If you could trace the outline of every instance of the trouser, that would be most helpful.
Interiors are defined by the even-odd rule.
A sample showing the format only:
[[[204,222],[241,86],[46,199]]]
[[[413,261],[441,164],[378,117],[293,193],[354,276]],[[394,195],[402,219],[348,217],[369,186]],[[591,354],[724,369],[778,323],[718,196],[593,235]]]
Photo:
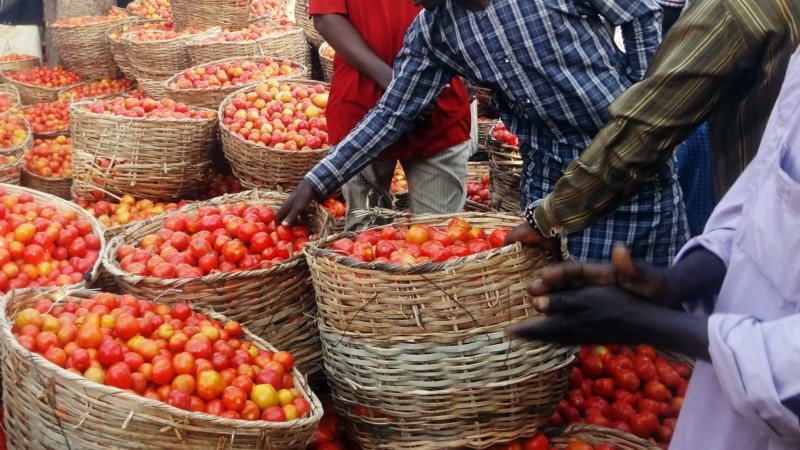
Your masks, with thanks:
[[[410,203],[410,211],[415,214],[434,213],[454,213],[462,211],[466,198],[466,182],[467,164],[472,145],[471,141],[466,141],[428,158],[401,161],[408,184]],[[376,207],[388,209],[392,207],[391,183],[397,160],[376,160],[341,187],[347,206],[345,230],[358,230],[367,226],[384,224],[392,221],[372,214],[364,214],[365,210]]]
[[[15,53],[35,56],[41,60],[41,39],[40,30],[38,25],[0,25],[0,56]]]

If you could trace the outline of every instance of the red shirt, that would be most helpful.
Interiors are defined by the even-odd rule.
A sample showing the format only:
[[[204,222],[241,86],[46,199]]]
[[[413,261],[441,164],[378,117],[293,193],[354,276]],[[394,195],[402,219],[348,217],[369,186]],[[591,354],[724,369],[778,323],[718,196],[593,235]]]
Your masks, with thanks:
[[[390,66],[402,46],[405,31],[421,9],[408,0],[309,0],[309,15],[343,14],[380,58]],[[468,140],[470,128],[469,98],[465,87],[460,77],[455,77],[439,96],[437,106],[427,123],[415,126],[402,138],[383,153],[381,158],[402,159],[411,159],[428,157]],[[382,96],[384,90],[369,77],[362,74],[342,60],[337,54],[334,58],[334,70],[326,113],[330,144],[337,144],[349,133]]]

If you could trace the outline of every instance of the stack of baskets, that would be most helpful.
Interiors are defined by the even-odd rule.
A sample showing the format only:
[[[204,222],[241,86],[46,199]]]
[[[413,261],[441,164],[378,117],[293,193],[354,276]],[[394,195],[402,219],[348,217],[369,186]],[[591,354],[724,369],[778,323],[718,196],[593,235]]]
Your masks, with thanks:
[[[495,211],[501,211],[516,212],[521,210],[520,199],[520,189],[522,169],[522,159],[519,148],[500,142],[492,136],[497,123],[489,131],[487,152],[489,156],[489,163],[491,168],[490,177],[490,208]]]
[[[166,217],[162,215],[126,227],[124,233],[111,240],[103,259],[104,269],[112,275],[120,291],[167,304],[182,302],[213,310],[231,319],[238,320],[255,334],[281,348],[292,352],[297,366],[309,376],[321,371],[321,352],[316,325],[316,302],[307,264],[303,255],[299,252],[283,262],[268,268],[235,272],[221,272],[197,278],[159,278],[138,276],[122,271],[116,258],[118,248],[124,244],[137,244],[142,236],[162,230]],[[191,204],[178,211],[195,216],[203,206],[231,205],[242,202],[249,206],[267,205],[277,210],[286,198],[285,194],[262,191],[249,191]],[[327,215],[318,205],[311,205],[302,216],[302,221],[312,233],[324,238],[331,230]]]
[[[15,87],[7,84],[0,84],[0,95],[7,99],[6,103],[8,106],[4,109],[0,109],[0,114],[3,114],[10,111],[10,110],[20,108],[21,105],[19,92]]]
[[[355,236],[351,233],[343,233],[304,248],[317,294],[320,334],[326,371],[338,412],[345,418],[349,433],[363,449],[436,448],[483,448],[531,434],[548,421],[566,391],[575,349],[547,343],[525,342],[507,337],[504,328],[512,322],[538,315],[525,292],[526,283],[544,266],[544,256],[538,250],[517,244],[441,263],[405,264],[365,263],[341,256],[331,248],[336,239]],[[469,213],[462,215],[471,225],[486,229],[511,228],[519,223],[518,216],[487,213]],[[419,216],[407,222],[444,227],[453,216]]]
[[[334,70],[333,65],[333,58],[331,55],[334,51],[332,47],[326,42],[323,42],[319,48],[319,56],[324,80],[327,82],[330,82],[332,78]]]
[[[21,174],[24,164],[24,154],[27,149],[31,147],[33,139],[29,124],[23,117],[19,116],[0,115],[0,125],[4,126],[9,121],[18,121],[25,127],[26,133],[24,140],[18,144],[3,148],[0,148],[0,183],[16,185],[20,185]]]
[[[138,22],[133,22],[127,21],[123,23],[117,23],[106,32],[106,39],[111,53],[117,66],[125,77],[132,80],[135,79],[135,73],[129,59],[128,54],[127,46],[122,39],[123,34],[132,30],[142,28],[146,29],[160,27],[160,29],[172,29],[172,25],[170,21],[162,20],[152,20],[142,19]]]
[[[268,56],[277,59],[286,59],[311,67],[311,61],[302,29],[291,25],[274,25],[264,24],[267,34],[254,40],[232,41],[223,40],[220,33],[199,39],[195,39],[187,43],[187,50],[193,65],[199,65],[222,59],[236,57],[251,58]]]
[[[243,28],[249,19],[251,0],[171,0],[172,13],[176,29],[180,31],[190,27],[201,30],[212,27],[218,27],[230,29]]]
[[[72,138],[73,160],[73,195],[77,198],[97,198],[95,193],[100,192],[113,197],[128,194],[138,198],[168,201],[189,198],[196,193],[211,164],[211,154],[216,141],[217,114],[209,118],[163,118],[129,117],[90,112],[88,108],[89,102],[73,102],[70,108],[70,134]]]
[[[46,448],[113,448],[130,450],[152,447],[178,449],[241,448],[305,450],[322,416],[322,405],[304,380],[303,374],[295,368],[292,373],[296,386],[310,405],[309,416],[285,422],[249,421],[232,419],[176,408],[166,403],[110,386],[96,383],[64,369],[25,349],[10,332],[17,314],[25,308],[34,306],[39,299],[47,298],[58,304],[77,302],[96,294],[92,291],[35,291],[13,292],[0,299],[0,339],[2,354],[5,422],[7,435],[14,448],[30,450]],[[277,352],[276,346],[243,329],[243,338],[254,343],[257,348]],[[224,322],[226,317],[207,311],[210,318]]]

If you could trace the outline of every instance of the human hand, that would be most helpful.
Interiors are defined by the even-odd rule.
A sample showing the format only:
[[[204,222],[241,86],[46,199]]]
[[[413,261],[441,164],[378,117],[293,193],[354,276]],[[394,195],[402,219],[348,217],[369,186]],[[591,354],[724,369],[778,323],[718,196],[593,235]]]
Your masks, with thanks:
[[[313,201],[317,199],[317,193],[310,184],[303,179],[283,203],[275,215],[274,221],[277,226],[277,224],[289,226],[293,224],[299,214],[303,212],[309,205]]]
[[[421,125],[426,123],[429,121],[432,114],[435,110],[437,106],[437,99],[433,99],[435,100],[423,108],[420,112],[414,119],[414,123],[417,125]]]
[[[547,257],[553,261],[562,261],[561,246],[560,238],[547,238],[529,224],[525,222],[517,226],[510,231],[504,240],[503,245],[509,245],[518,242],[527,245],[535,245],[541,248]]]

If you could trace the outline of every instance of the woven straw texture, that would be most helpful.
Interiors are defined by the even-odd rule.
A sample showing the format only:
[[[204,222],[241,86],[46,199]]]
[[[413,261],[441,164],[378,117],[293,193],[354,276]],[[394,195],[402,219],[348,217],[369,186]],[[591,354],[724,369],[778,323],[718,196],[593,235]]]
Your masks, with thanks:
[[[521,199],[520,195],[521,175],[521,170],[513,171],[500,170],[492,167],[490,173],[489,187],[490,197],[490,210],[494,211],[509,212],[516,212],[521,211]]]
[[[491,136],[491,132],[494,126],[498,121],[498,119],[482,119],[478,118],[478,149],[482,151],[487,151],[490,147],[489,140]]]
[[[184,74],[181,72],[168,79],[165,83],[165,91],[168,98],[190,105],[209,108],[217,110],[222,102],[232,93],[249,86],[253,86],[266,80],[253,80],[245,84],[241,84],[226,86],[217,86],[206,88],[179,89],[179,88],[169,86]],[[281,76],[271,77],[271,79],[280,80],[292,78],[305,78],[308,74],[307,67],[297,63],[292,63],[293,73],[286,76]],[[193,67],[200,67],[213,64],[218,66],[223,63],[231,63],[239,61],[247,60],[254,63],[259,64],[264,62],[264,58],[247,58],[235,57],[221,60],[213,61]]]
[[[293,189],[300,183],[307,172],[327,154],[328,149],[314,150],[282,150],[251,142],[232,132],[225,126],[221,124],[219,128],[224,155],[230,164],[233,173],[243,186],[251,189],[260,188],[287,192]],[[225,106],[231,102],[239,92],[246,93],[254,88],[247,87],[230,94],[220,105],[219,113],[221,117]],[[292,83],[299,85],[312,85],[325,84],[318,81],[310,80],[291,80]]]
[[[480,448],[529,434],[547,421],[566,390],[574,349],[550,344],[528,343],[506,337],[503,328],[513,321],[538,316],[525,292],[525,285],[546,263],[539,250],[517,244],[441,263],[406,265],[360,262],[339,256],[330,247],[337,238],[355,235],[344,232],[304,248],[317,294],[320,333],[326,370],[338,409],[348,420],[349,431],[363,448]],[[511,228],[519,223],[519,216],[484,213],[461,214],[471,224],[489,230],[501,227]],[[453,215],[414,215],[408,222],[445,227]],[[436,411],[435,420],[431,422],[430,411]]]
[[[180,31],[190,27],[198,29],[204,29],[216,26],[231,29],[244,28],[249,18],[251,0],[171,0],[172,14],[176,29]]]
[[[118,78],[120,73],[110,49],[106,36],[107,31],[111,28],[122,23],[134,23],[141,20],[134,16],[88,24],[63,25],[55,24],[50,26],[57,49],[64,65],[70,70],[76,72],[86,79]]]
[[[484,176],[490,174],[490,168],[487,162],[469,162],[467,168],[467,175],[466,182],[481,183]],[[489,211],[491,206],[468,199],[465,202],[464,211]]]
[[[544,431],[554,446],[561,450],[566,449],[570,441],[581,440],[592,446],[604,444],[610,445],[619,450],[661,450],[658,445],[636,436],[616,429],[612,429],[588,424],[576,424],[563,429],[549,429]]]
[[[131,33],[123,33],[122,40],[127,46],[127,52],[131,66],[132,66],[137,80],[141,78],[160,78],[164,80],[181,71],[192,66],[187,47],[188,42],[203,40],[220,32],[220,28],[212,28],[201,33],[183,35],[169,39],[145,40],[133,39]],[[156,30],[145,30],[144,34],[156,37],[163,32]]]
[[[282,263],[265,269],[211,274],[199,278],[185,279],[170,279],[136,276],[121,270],[116,259],[117,249],[125,243],[136,245],[143,235],[160,231],[166,218],[162,215],[126,227],[123,233],[111,241],[104,256],[103,266],[114,278],[121,291],[165,303],[185,302],[215,311],[240,322],[261,338],[292,352],[296,363],[308,375],[321,371],[321,350],[315,325],[316,307],[314,292],[305,258],[300,252]],[[266,205],[278,209],[287,195],[273,192],[249,191],[188,205],[179,210],[194,216],[203,205],[219,205],[243,202],[249,205]],[[310,232],[325,237],[329,231],[329,225],[325,222],[326,212],[316,205],[312,205],[305,213],[303,223],[308,224]]]
[[[77,17],[102,15],[108,13],[115,3],[113,0],[59,0],[54,2],[56,7],[54,21]]]
[[[319,57],[324,80],[329,83],[331,82],[334,71],[333,64],[333,58],[329,57],[324,54],[325,50],[331,46],[327,42],[323,42],[319,48]]]
[[[0,95],[8,97],[10,104],[10,108],[6,110],[0,110],[0,114],[3,114],[7,112],[12,109],[17,109],[21,107],[20,96],[18,90],[14,86],[7,84],[0,84]]]
[[[71,197],[72,177],[64,178],[43,177],[35,174],[23,168],[20,184],[24,187],[26,187],[50,194],[69,201]]]
[[[197,39],[187,43],[187,49],[193,65],[198,65],[221,59],[236,57],[248,58],[269,56],[279,60],[286,59],[311,67],[311,59],[302,29],[294,26],[276,25],[268,35],[258,39],[238,42],[216,41],[213,36],[209,39]]]
[[[7,78],[6,73],[4,72],[0,74],[0,79],[17,89],[20,97],[20,101],[22,105],[32,105],[36,103],[47,103],[56,101],[61,90],[71,88],[77,86],[81,82],[66,86],[57,88],[50,88],[37,86],[23,83]]]
[[[24,165],[24,160],[21,158],[17,158],[16,160],[9,164],[0,167],[0,183],[4,184],[13,185],[20,185],[21,181],[21,175]]]
[[[302,28],[305,34],[308,43],[316,49],[324,42],[324,38],[317,32],[308,13],[308,0],[297,0],[295,6],[295,18],[298,26]]]
[[[30,450],[53,449],[123,449],[138,450],[153,448],[181,450],[234,449],[305,449],[322,417],[322,405],[297,369],[292,370],[296,385],[311,405],[309,417],[286,422],[249,421],[225,419],[208,414],[185,411],[164,403],[111,387],[95,383],[61,368],[22,347],[11,333],[11,324],[19,311],[34,304],[37,299],[47,296],[58,302],[74,302],[96,293],[89,291],[34,291],[9,294],[0,299],[0,339],[3,356],[5,424],[10,448]],[[276,351],[275,347],[244,329],[244,337],[260,348]],[[209,317],[225,322],[224,316],[209,312]]]
[[[0,72],[13,71],[22,71],[40,65],[38,58],[32,57],[32,58],[23,60],[11,61],[0,61]]]
[[[520,148],[502,143],[493,137],[496,123],[488,130],[486,151],[490,156],[489,160],[492,168],[503,171],[514,172],[521,170],[522,164],[522,157],[520,153]]]
[[[135,79],[135,73],[128,57],[128,45],[120,38],[123,31],[130,28],[133,23],[137,24],[166,24],[170,21],[160,20],[151,20],[140,18],[140,22],[133,22],[117,23],[106,31],[106,38],[108,45],[116,64],[125,77],[132,80]],[[113,35],[117,36],[116,39],[111,36]]]
[[[137,198],[167,201],[192,197],[200,186],[211,163],[211,152],[216,140],[216,118],[204,119],[134,118],[92,113],[85,108],[88,102],[74,102],[70,108],[70,129],[73,153],[73,195],[77,198],[93,198],[93,191],[100,191],[112,196],[120,196],[127,193]]]

